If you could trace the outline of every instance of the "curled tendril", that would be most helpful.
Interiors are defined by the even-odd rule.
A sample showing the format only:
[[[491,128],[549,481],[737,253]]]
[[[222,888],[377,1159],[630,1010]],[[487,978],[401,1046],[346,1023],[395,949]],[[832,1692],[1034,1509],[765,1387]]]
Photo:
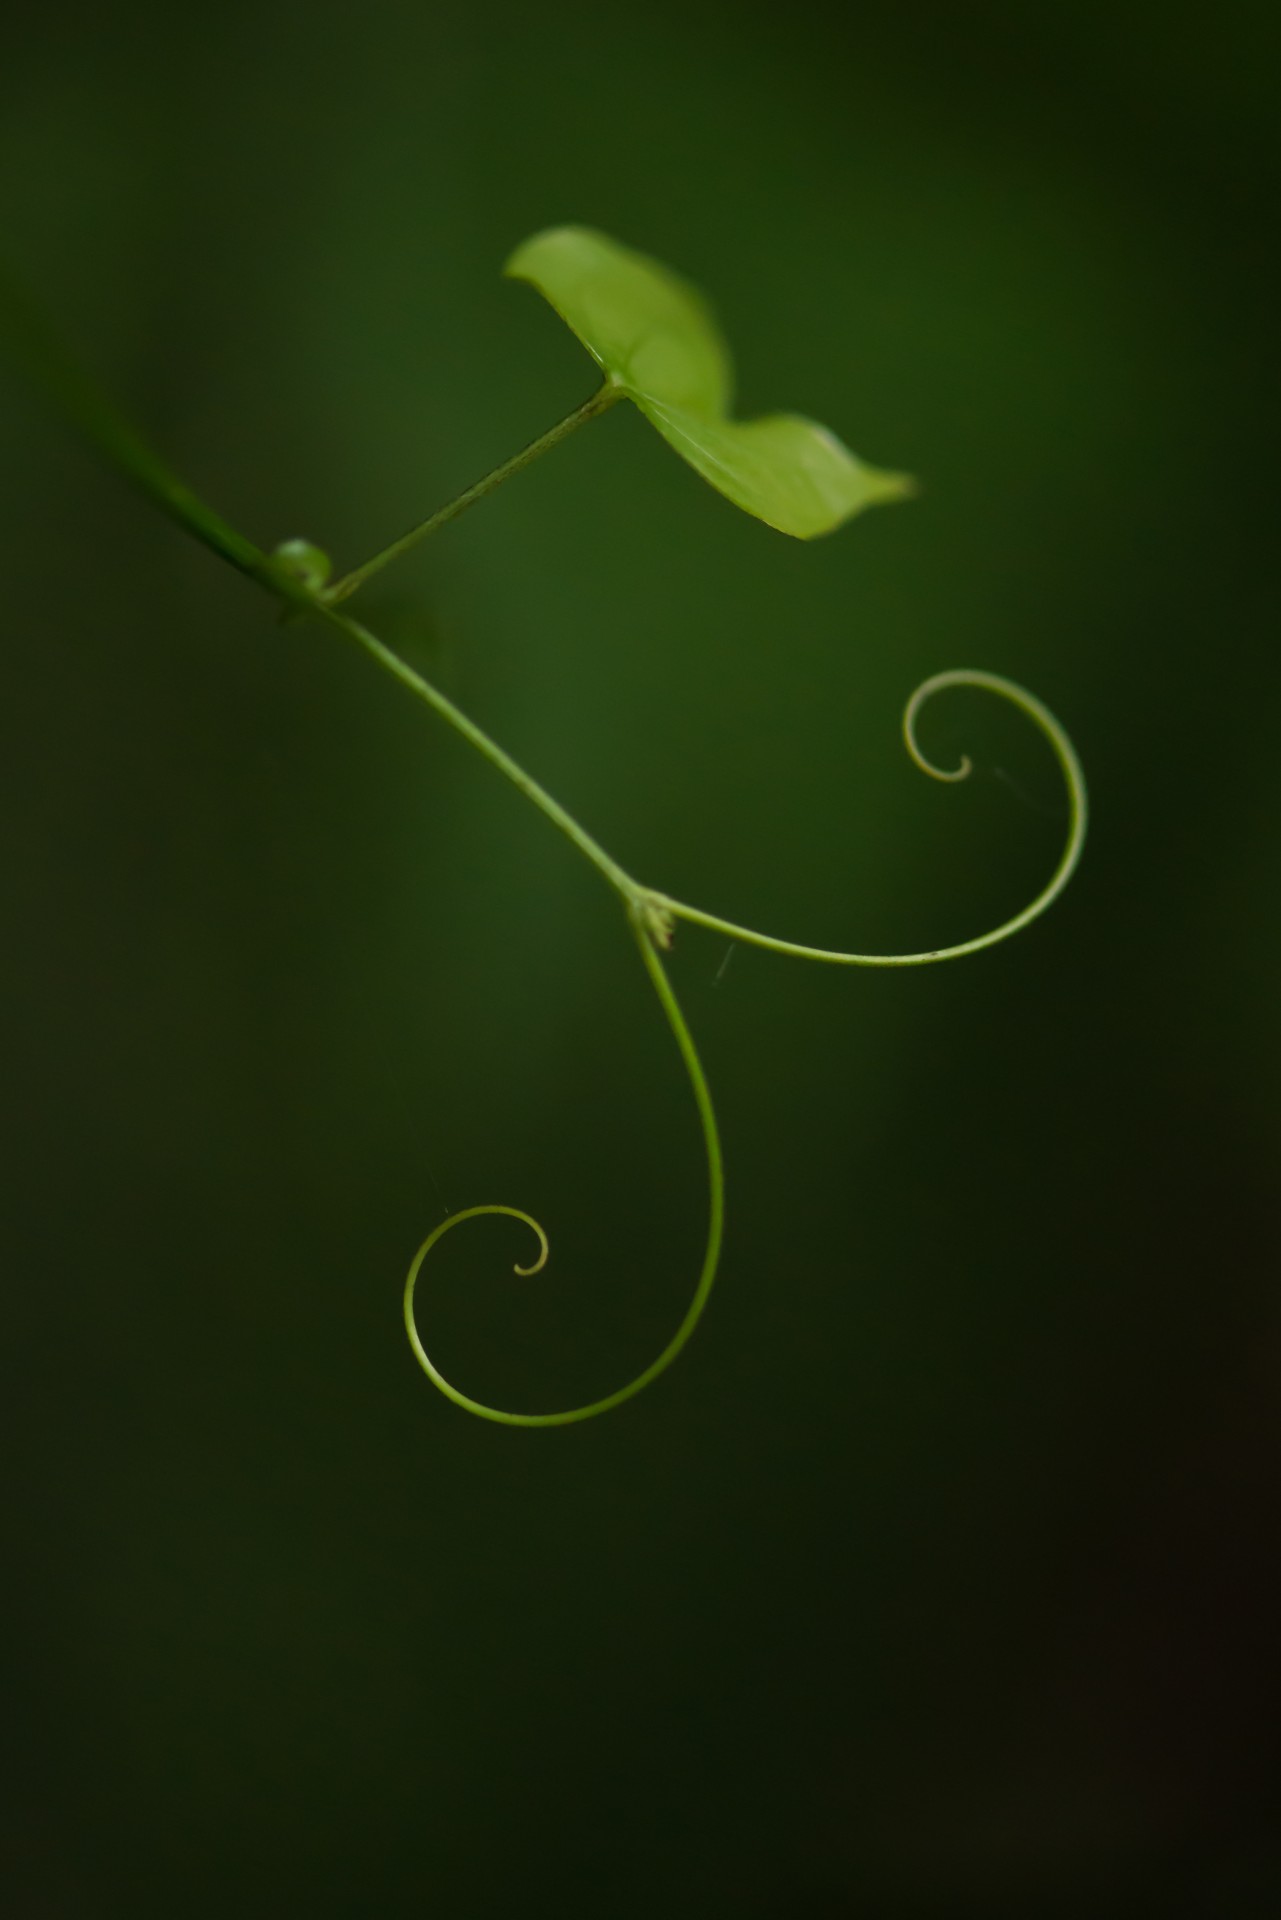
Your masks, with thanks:
[[[923,682],[910,697],[903,715],[903,739],[913,763],[930,777],[950,784],[966,779],[973,767],[967,756],[952,770],[940,768],[920,748],[916,728],[921,709],[937,693],[955,687],[974,687],[996,693],[1028,716],[1046,737],[1060,765],[1067,788],[1069,820],[1066,844],[1051,879],[1027,908],[987,933],[958,945],[903,955],[870,955],[821,949],[782,941],[719,918],[616,876],[614,882],[627,897],[630,922],[643,960],[686,1067],[703,1131],[709,1179],[708,1233],[702,1267],[689,1308],[668,1345],[649,1366],[617,1391],[574,1409],[544,1414],[512,1413],[474,1400],[443,1377],[420,1343],[414,1316],[414,1289],[426,1256],[442,1237],[463,1220],[494,1213],[515,1218],[535,1233],[540,1251],[532,1266],[514,1268],[518,1275],[540,1272],[548,1257],[548,1239],[536,1219],[517,1208],[495,1205],[473,1207],[455,1214],[436,1227],[420,1247],[409,1270],[404,1293],[404,1318],[412,1349],[428,1377],[454,1404],[485,1419],[512,1426],[560,1426],[583,1421],[616,1407],[644,1389],[668,1367],[686,1345],[701,1316],[715,1280],[723,1229],[723,1165],[717,1125],[707,1082],[690,1033],[657,949],[669,947],[674,921],[679,918],[772,951],[838,964],[875,967],[920,965],[953,958],[999,943],[1038,918],[1063,889],[1080,859],[1087,823],[1087,788],[1078,757],[1063,727],[1035,696],[1011,681],[983,671],[964,669],[941,673]]]
[[[921,709],[936,693],[959,685],[985,689],[1014,704],[1040,729],[1058,759],[1068,792],[1069,824],[1066,844],[1052,878],[1026,909],[986,934],[950,947],[899,955],[846,953],[783,941],[709,914],[636,883],[551,794],[447,697],[338,605],[364,578],[465,508],[618,396],[611,380],[556,428],[331,588],[327,556],[304,540],[290,540],[269,556],[229,525],[174,475],[87,377],[55,335],[0,271],[0,343],[11,348],[54,405],[162,510],[207,547],[298,612],[309,614],[363,649],[378,666],[446,723],[551,821],[622,897],[643,960],[685,1065],[702,1127],[709,1181],[708,1229],[703,1262],[690,1305],[670,1342],[647,1368],[624,1386],[593,1403],[555,1414],[518,1414],[492,1408],[465,1395],[442,1377],[420,1344],[413,1314],[414,1290],[423,1261],[442,1236],[466,1219],[490,1213],[513,1217],[534,1232],[540,1251],[532,1266],[515,1269],[526,1277],[541,1270],[549,1254],[546,1235],[531,1215],[505,1205],[472,1207],[449,1217],[430,1234],[414,1258],[405,1286],[404,1313],[412,1349],[432,1382],[457,1405],[481,1417],[514,1426],[552,1426],[582,1421],[619,1405],[645,1388],[677,1358],[699,1321],[715,1280],[723,1229],[723,1166],[718,1131],[706,1077],[661,959],[678,918],[778,953],[843,965],[877,967],[922,965],[973,953],[1007,938],[1041,915],[1064,888],[1079,860],[1086,832],[1087,802],[1083,771],[1065,731],[1041,701],[1011,681],[975,669],[943,672],[922,683],[907,703],[902,726],[912,761],[931,778],[957,783],[971,772],[968,758],[951,771],[939,768],[920,750],[915,727]]]
[[[576,1408],[544,1414],[515,1413],[487,1405],[463,1393],[443,1376],[425,1351],[418,1335],[414,1313],[414,1289],[425,1258],[444,1234],[463,1221],[484,1214],[504,1214],[526,1224],[538,1238],[539,1256],[531,1267],[515,1267],[516,1274],[529,1275],[541,1270],[549,1254],[545,1231],[532,1216],[514,1207],[493,1205],[474,1207],[455,1214],[435,1228],[419,1249],[408,1272],[404,1293],[404,1318],[411,1346],[426,1375],[456,1405],[485,1419],[509,1426],[544,1427],[578,1423],[608,1411],[642,1391],[672,1363],[687,1343],[701,1317],[715,1279],[723,1231],[723,1163],[718,1130],[708,1085],[687,1024],[654,944],[656,936],[644,902],[637,897],[629,903],[629,918],[643,961],[662,1006],[688,1074],[704,1137],[709,1183],[708,1231],[702,1267],[689,1308],[670,1341],[653,1362],[625,1385],[606,1396]]]
[[[963,781],[972,771],[970,758],[964,756],[954,770],[941,769],[925,755],[918,743],[916,728],[921,709],[935,694],[956,687],[971,687],[992,692],[1025,713],[1045,736],[1059,764],[1067,790],[1069,820],[1066,842],[1058,864],[1048,883],[1027,907],[989,932],[955,945],[906,954],[869,954],[825,949],[774,938],[656,893],[649,896],[654,909],[738,940],[787,955],[841,965],[869,967],[907,967],[952,959],[996,945],[1036,920],[1062,892],[1079,861],[1085,839],[1088,812],[1086,783],[1080,761],[1065,730],[1047,707],[1026,689],[1000,676],[974,669],[955,669],[938,674],[924,681],[910,697],[903,715],[903,735],[908,754],[919,769],[936,780],[951,783]]]

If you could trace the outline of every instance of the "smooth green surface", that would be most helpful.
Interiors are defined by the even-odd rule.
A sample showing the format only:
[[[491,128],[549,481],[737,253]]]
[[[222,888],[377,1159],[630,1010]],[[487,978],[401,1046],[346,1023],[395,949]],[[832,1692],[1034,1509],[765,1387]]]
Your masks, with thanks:
[[[589,228],[569,226],[544,231],[523,243],[508,260],[506,272],[535,286],[558,312],[602,368],[697,472],[735,504],[784,533],[806,540],[829,532],[868,506],[905,498],[913,489],[907,476],[877,470],[860,461],[825,426],[789,413],[739,423],[728,416],[734,390],[729,349],[704,298],[667,267]]]

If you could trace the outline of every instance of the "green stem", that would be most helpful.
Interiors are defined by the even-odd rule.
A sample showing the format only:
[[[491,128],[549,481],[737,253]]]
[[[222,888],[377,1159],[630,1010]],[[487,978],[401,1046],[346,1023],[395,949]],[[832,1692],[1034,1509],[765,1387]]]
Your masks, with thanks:
[[[621,397],[621,388],[607,380],[590,398],[553,427],[381,551],[329,587],[325,596],[331,605],[340,603],[386,566],[409,551],[573,433],[579,426],[603,413]]]
[[[18,362],[60,415],[172,520],[243,573],[287,597],[296,598],[275,571],[269,557],[225,521],[176,478],[85,371],[60,336],[0,268],[0,334]]]
[[[314,612],[329,625],[357,643],[387,672],[444,719],[533,804],[538,807],[623,896],[630,905],[646,893],[583,827],[523,768],[457,706],[354,618],[320,602],[313,605]]]
[[[521,1276],[539,1272],[547,1257],[548,1243],[543,1229],[529,1214],[504,1206],[477,1206],[452,1215],[429,1234],[411,1263],[404,1291],[404,1318],[410,1344],[423,1370],[442,1393],[464,1410],[499,1424],[521,1427],[549,1427],[579,1423],[609,1411],[641,1392],[671,1365],[687,1344],[705,1308],[715,1280],[723,1234],[724,1204],[723,1158],[710,1091],[690,1031],[649,932],[643,908],[633,902],[628,915],[643,960],[684,1062],[696,1103],[705,1146],[709,1188],[708,1230],[703,1262],[690,1304],[672,1338],[651,1364],[618,1390],[579,1407],[546,1414],[521,1414],[496,1408],[465,1395],[441,1374],[421,1344],[414,1317],[414,1297],[417,1280],[426,1257],[441,1238],[461,1221],[484,1214],[505,1214],[519,1219],[533,1231],[539,1244],[539,1255],[531,1267],[514,1269]]]

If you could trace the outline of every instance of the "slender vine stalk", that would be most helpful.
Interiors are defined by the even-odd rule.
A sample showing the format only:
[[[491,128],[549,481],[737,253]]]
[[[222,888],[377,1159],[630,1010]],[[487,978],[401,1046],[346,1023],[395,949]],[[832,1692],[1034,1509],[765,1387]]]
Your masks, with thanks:
[[[902,726],[907,751],[920,770],[941,781],[958,782],[971,771],[967,758],[949,772],[932,763],[919,747],[916,724],[923,705],[939,691],[971,686],[1007,699],[1037,726],[1055,754],[1066,785],[1069,816],[1066,844],[1050,881],[1025,909],[993,930],[957,945],[908,954],[864,954],[823,949],[779,939],[704,911],[639,883],[517,762],[446,696],[339,605],[362,584],[615,402],[619,392],[609,378],[590,399],[533,443],[330,587],[325,585],[326,557],[303,541],[285,542],[270,555],[254,545],[184,486],[96,386],[50,329],[0,273],[0,335],[50,401],[101,454],[192,536],[282,601],[288,611],[312,615],[356,645],[457,732],[558,828],[622,898],[642,960],[686,1069],[703,1135],[708,1176],[708,1225],[702,1265],[685,1315],[662,1353],[621,1388],[576,1408],[546,1413],[508,1412],[464,1394],[440,1373],[420,1341],[414,1314],[415,1289],[426,1258],[443,1236],[464,1221],[486,1215],[511,1216],[534,1233],[538,1251],[532,1265],[514,1270],[526,1276],[540,1272],[548,1257],[547,1235],[531,1214],[503,1205],[474,1206],[453,1214],[428,1234],[411,1263],[404,1290],[404,1318],[411,1347],[428,1377],[456,1405],[483,1418],[513,1426],[557,1426],[585,1421],[630,1399],[663,1373],[685,1346],[702,1315],[716,1277],[723,1233],[724,1189],[722,1154],[712,1098],[701,1062],[661,957],[679,919],[781,954],[843,965],[878,967],[918,966],[973,953],[1007,938],[1041,915],[1061,892],[1080,858],[1087,824],[1086,785],[1078,758],[1061,724],[1033,694],[1000,676],[970,668],[936,674],[915,690],[906,706]]]
[[[362,624],[321,600],[311,608],[325,623],[361,646],[381,667],[440,716],[558,827],[559,829],[629,902],[640,889],[584,828],[532,776],[446,696]]]
[[[385,566],[404,555],[570,435],[575,429],[604,412],[622,396],[619,386],[607,379],[588,400],[534,441],[327,589],[325,598],[333,605],[348,597]]]
[[[289,599],[296,598],[288,578],[275,578],[268,556],[211,509],[174,475],[90,376],[43,314],[32,304],[0,263],[0,336],[13,358],[69,425],[172,520],[238,570]]]

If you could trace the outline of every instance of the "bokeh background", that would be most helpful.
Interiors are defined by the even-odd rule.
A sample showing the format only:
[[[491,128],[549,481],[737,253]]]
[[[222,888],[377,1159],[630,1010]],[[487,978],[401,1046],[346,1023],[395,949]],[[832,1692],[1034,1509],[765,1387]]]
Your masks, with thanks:
[[[5,1913],[62,1919],[183,1913],[736,1915],[1273,1914],[1281,1890],[1275,1553],[1278,1448],[1275,578],[1263,238],[1275,205],[1276,8],[1228,0],[1209,13],[1141,0],[627,8],[71,6],[10,28],[0,80],[0,228],[7,257],[183,474],[256,540],[306,534],[350,565],[585,398],[593,369],[549,308],[498,275],[509,248],[540,225],[584,220],[676,264],[710,291],[738,353],[742,410],[807,410],[924,490],[812,547],[786,542],[706,490],[628,408],[585,431],[369,591],[367,614],[653,885],[800,940],[890,950],[961,940],[1017,908],[1053,866],[1064,825],[1053,760],[1014,716],[962,695],[929,715],[930,746],[980,763],[966,790],[923,782],[900,751],[900,704],[926,673],[976,664],[1032,685],[1070,724],[1092,779],[1094,833],[1080,878],[1046,921],[1004,949],[948,968],[882,975],[810,968],[682,932],[673,973],[717,1094],[728,1159],[729,1234],[714,1304],[683,1361],[625,1412],[575,1430],[511,1433],[468,1419],[431,1392],[404,1344],[398,1297],[409,1254],[444,1210],[495,1199],[537,1211],[554,1241],[548,1275],[516,1284],[517,1230],[486,1221],[442,1247],[420,1318],[445,1368],[479,1395],[534,1409],[595,1396],[638,1370],[682,1314],[705,1228],[699,1141],[681,1072],[611,895],[496,775],[333,635],[276,624],[265,600],[133,496],[0,367],[4,676],[0,701],[8,1734]]]

